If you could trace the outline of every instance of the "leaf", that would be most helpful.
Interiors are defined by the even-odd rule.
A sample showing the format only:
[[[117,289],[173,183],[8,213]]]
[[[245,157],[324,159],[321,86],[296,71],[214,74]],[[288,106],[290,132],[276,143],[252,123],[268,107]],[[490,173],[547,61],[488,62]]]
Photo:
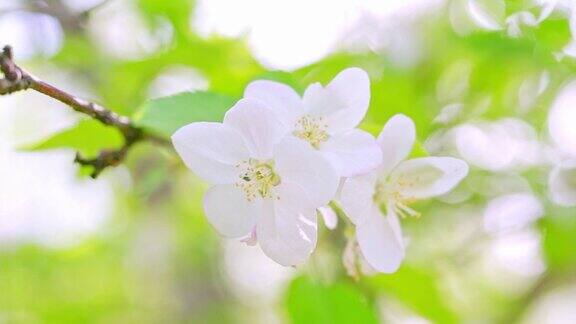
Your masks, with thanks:
[[[286,300],[289,317],[292,323],[311,323],[320,324],[325,323],[329,324],[346,323],[378,323],[377,317],[371,305],[367,302],[365,298],[355,286],[343,283],[338,283],[330,285],[324,285],[320,283],[314,282],[308,277],[299,277],[292,282],[288,290]]]
[[[145,17],[149,19],[150,22],[157,23],[159,21],[158,17],[162,17],[169,20],[179,35],[185,35],[190,31],[189,24],[190,16],[192,12],[194,4],[193,1],[187,0],[172,0],[168,1],[146,0],[139,0],[138,3],[143,12]]]
[[[193,122],[204,121],[221,121],[226,111],[233,106],[235,100],[230,97],[209,92],[197,92],[187,92],[167,97],[152,100],[142,106],[134,118],[137,125],[164,136],[169,137],[179,128]]]
[[[32,151],[45,150],[64,148],[70,148],[78,151],[85,156],[96,156],[101,149],[113,149],[121,147],[123,140],[121,133],[114,128],[106,126],[95,120],[82,120],[76,125],[61,132],[57,133],[46,139],[38,143],[24,147],[23,150],[28,150]]]
[[[539,224],[543,238],[543,250],[548,264],[552,269],[562,271],[574,271],[576,267],[576,219],[573,208],[555,208],[554,215],[550,215],[542,218]]]
[[[560,50],[568,44],[572,37],[569,20],[565,19],[545,19],[534,31],[537,45],[543,49],[543,51],[555,51]]]
[[[404,265],[399,271],[391,275],[380,275],[369,279],[372,284],[381,292],[393,296],[417,313],[436,323],[458,323],[455,313],[446,305],[438,285],[435,280],[436,276],[428,271],[424,271]]]

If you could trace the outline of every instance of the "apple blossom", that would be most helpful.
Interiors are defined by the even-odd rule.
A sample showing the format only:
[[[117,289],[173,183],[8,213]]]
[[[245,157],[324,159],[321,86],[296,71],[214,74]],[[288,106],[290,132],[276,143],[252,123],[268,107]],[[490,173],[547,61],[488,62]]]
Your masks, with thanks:
[[[576,161],[566,161],[556,167],[551,171],[548,182],[551,198],[556,204],[567,207],[576,206]]]
[[[255,98],[263,102],[275,112],[290,134],[309,143],[311,147],[322,153],[334,166],[342,177],[356,176],[370,171],[382,161],[381,153],[375,140],[370,134],[356,128],[364,117],[369,106],[370,96],[370,82],[366,72],[358,68],[351,68],[341,71],[325,88],[319,83],[310,84],[301,98],[292,88],[284,84],[265,80],[255,81],[248,85],[244,93],[245,98]]]
[[[224,236],[234,238],[250,237],[247,241],[252,244],[257,241],[266,255],[282,265],[296,265],[304,262],[315,247],[317,237],[316,218],[316,208],[326,205],[334,197],[339,181],[338,174],[327,160],[304,143],[286,135],[285,126],[277,119],[276,115],[261,102],[253,99],[242,99],[226,113],[223,123],[207,122],[198,122],[182,127],[172,137],[175,148],[187,166],[199,176],[214,185],[206,192],[204,199],[204,209],[209,222]]]
[[[410,153],[415,139],[415,128],[412,120],[403,115],[396,115],[388,121],[378,138],[383,154],[384,160],[375,170],[365,175],[346,179],[341,192],[340,201],[343,210],[356,227],[356,237],[360,251],[370,266],[381,272],[390,273],[397,270],[405,254],[403,237],[398,216],[420,216],[418,212],[409,207],[410,202],[444,194],[456,186],[468,174],[468,166],[463,160],[449,157],[428,157],[405,160]]]

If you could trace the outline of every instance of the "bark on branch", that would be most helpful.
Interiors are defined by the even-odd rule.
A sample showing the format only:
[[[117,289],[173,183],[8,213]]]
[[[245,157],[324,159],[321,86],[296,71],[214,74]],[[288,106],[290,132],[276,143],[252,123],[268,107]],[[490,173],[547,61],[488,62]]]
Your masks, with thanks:
[[[91,175],[94,179],[104,170],[109,167],[118,165],[124,160],[131,147],[138,142],[148,139],[157,142],[166,142],[164,140],[145,133],[144,130],[134,125],[128,117],[121,116],[94,103],[80,99],[54,86],[36,78],[18,66],[14,61],[13,51],[10,46],[5,46],[0,54],[0,69],[4,77],[0,81],[0,95],[5,95],[24,90],[31,89],[57,100],[67,105],[76,111],[89,116],[99,121],[104,124],[118,129],[122,134],[124,138],[124,144],[120,149],[114,150],[102,150],[96,158],[89,159],[83,158],[78,153],[74,161],[82,165],[93,166],[93,171]]]

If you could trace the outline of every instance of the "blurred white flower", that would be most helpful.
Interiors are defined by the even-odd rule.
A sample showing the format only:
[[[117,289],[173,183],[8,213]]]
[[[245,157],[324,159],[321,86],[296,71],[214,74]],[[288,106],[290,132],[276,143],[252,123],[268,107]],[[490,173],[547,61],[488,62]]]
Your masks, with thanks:
[[[564,154],[571,156],[576,156],[576,126],[576,105],[574,104],[576,101],[576,80],[572,81],[562,88],[549,111],[548,122],[548,131],[553,142],[558,149]]]
[[[17,152],[3,144],[0,139],[0,218],[0,248],[5,245],[35,243],[54,248],[68,248],[103,230],[112,215],[114,203],[114,191],[108,180],[90,181],[78,179],[73,172],[73,166],[69,163],[73,157],[73,152],[55,152],[29,153]]]
[[[490,30],[500,30],[502,27],[502,22],[505,15],[506,3],[502,0],[468,0],[467,5],[468,13],[477,25],[483,29]]]
[[[576,161],[567,161],[558,165],[551,171],[548,183],[551,197],[554,202],[559,205],[569,207],[576,206]]]
[[[226,113],[223,123],[203,122],[192,123],[178,130],[172,137],[176,150],[189,168],[202,178],[214,184],[207,192],[204,198],[204,209],[209,221],[224,236],[238,238],[249,235],[254,228],[257,240],[265,254],[282,265],[296,265],[304,262],[315,247],[317,237],[316,208],[326,205],[333,197],[337,189],[339,178],[329,162],[303,142],[286,135],[286,128],[277,118],[274,113],[260,102],[252,99],[242,99]]]
[[[173,36],[173,30],[172,25],[165,21],[158,21],[158,26],[152,30],[148,27],[144,18],[133,1],[109,1],[111,2],[99,8],[98,10],[92,11],[87,22],[87,29],[90,39],[105,53],[119,59],[138,60],[157,51],[163,46],[169,44]]]
[[[541,21],[534,16],[531,12],[521,11],[522,12],[515,13],[506,18],[507,32],[509,36],[516,38],[522,35],[521,27],[523,25],[531,27],[537,26]]]
[[[97,235],[108,229],[109,221],[112,216],[115,203],[114,190],[125,188],[106,176],[95,181],[78,178],[75,172],[76,166],[69,162],[74,159],[74,151],[58,150],[39,152],[25,152],[17,149],[31,144],[76,124],[76,117],[68,111],[60,107],[58,102],[48,100],[40,94],[30,93],[0,96],[0,249],[26,244],[36,244],[51,248],[69,248],[92,236]],[[70,74],[64,73],[60,74],[48,69],[44,72],[53,79],[70,78]],[[77,80],[75,84],[67,85],[82,93],[82,83]],[[116,169],[114,177],[120,176],[121,169]]]
[[[381,272],[390,273],[396,271],[404,257],[404,243],[398,216],[419,216],[420,214],[408,206],[411,202],[444,194],[456,186],[468,174],[468,166],[464,161],[449,157],[430,157],[405,160],[410,153],[415,139],[415,127],[411,119],[403,115],[396,115],[388,121],[378,138],[384,157],[383,163],[374,171],[366,175],[350,178],[345,181],[341,195],[341,205],[346,214],[356,226],[356,235],[361,252],[371,266]]]
[[[544,162],[548,155],[544,154],[545,149],[538,140],[536,132],[532,126],[521,119],[513,118],[506,118],[494,121],[484,121],[462,124],[452,129],[451,135],[459,154],[468,162],[480,168],[495,171],[506,171],[518,168],[524,168],[538,165]]]
[[[2,35],[2,46],[9,44],[17,49],[17,53],[19,60],[26,60],[38,56],[53,56],[59,52],[63,43],[63,33],[62,28],[57,19],[49,15],[22,11],[9,11],[5,13],[0,12],[0,35]]]
[[[356,128],[364,117],[369,106],[370,96],[370,82],[366,72],[358,68],[350,68],[340,72],[325,88],[319,83],[314,83],[307,88],[302,99],[293,89],[286,85],[271,81],[261,80],[255,81],[248,85],[245,92],[245,98],[252,98],[260,100],[273,110],[279,118],[294,136],[309,143],[311,147],[317,150],[330,161],[342,177],[354,176],[366,173],[378,165],[382,159],[381,153],[375,140],[370,134]]]
[[[394,38],[394,45],[409,49],[414,48],[412,40],[407,41],[402,28],[395,28],[393,32],[384,31],[380,28],[373,30],[370,26],[366,26],[368,15],[380,25],[409,20],[422,13],[434,10],[443,4],[444,0],[405,0],[401,1],[375,0],[352,1],[348,0],[303,0],[281,1],[257,0],[198,0],[192,22],[194,30],[204,37],[209,37],[215,33],[231,37],[245,37],[255,57],[265,66],[272,69],[293,70],[316,62],[354,38],[360,43],[373,42],[381,44],[382,40]],[[402,57],[411,61],[410,56],[421,54],[421,50]]]
[[[449,15],[451,23],[457,33],[464,35],[476,30],[500,31],[505,29],[508,36],[516,38],[522,36],[522,31],[523,27],[535,28],[550,16],[554,11],[564,11],[568,12],[572,10],[574,2],[573,0],[537,0],[525,1],[518,11],[507,13],[507,2],[503,0],[451,0],[449,8]]]
[[[484,226],[487,232],[494,234],[504,234],[523,229],[543,215],[544,211],[542,204],[536,195],[529,192],[517,192],[500,196],[489,201],[484,212]]]

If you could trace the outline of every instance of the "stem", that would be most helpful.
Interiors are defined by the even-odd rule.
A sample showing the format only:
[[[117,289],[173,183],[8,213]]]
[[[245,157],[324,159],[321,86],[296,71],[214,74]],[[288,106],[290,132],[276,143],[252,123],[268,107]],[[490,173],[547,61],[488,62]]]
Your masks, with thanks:
[[[4,77],[0,81],[0,95],[5,95],[24,90],[31,89],[62,102],[78,112],[89,116],[97,120],[103,124],[118,129],[122,134],[124,138],[124,144],[120,149],[114,150],[102,150],[97,157],[92,159],[86,159],[77,154],[75,160],[76,163],[93,167],[92,178],[96,178],[102,171],[109,167],[116,166],[122,162],[126,157],[131,147],[138,142],[145,140],[149,140],[156,143],[167,144],[165,140],[146,133],[144,130],[134,125],[132,121],[127,117],[119,115],[96,104],[78,98],[52,85],[34,77],[15,64],[13,60],[13,52],[11,46],[5,46],[0,54],[0,69]]]

